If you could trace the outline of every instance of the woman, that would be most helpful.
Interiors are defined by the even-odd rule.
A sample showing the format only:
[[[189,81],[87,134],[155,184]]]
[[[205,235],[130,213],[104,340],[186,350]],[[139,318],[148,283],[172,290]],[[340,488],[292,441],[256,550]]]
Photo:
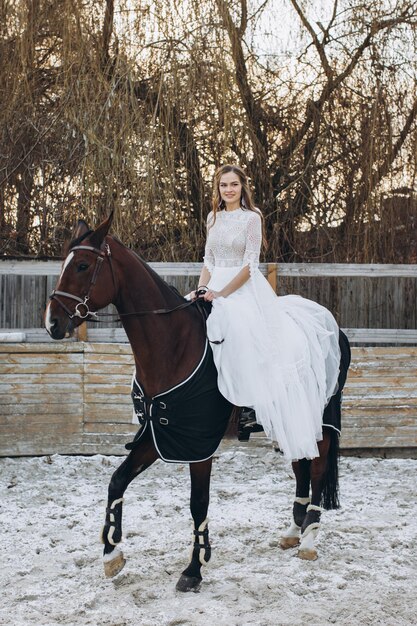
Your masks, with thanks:
[[[217,170],[214,180],[213,209],[207,218],[207,238],[203,268],[199,279],[199,288],[208,286],[203,298],[214,304],[207,322],[208,339],[222,343],[211,343],[217,371],[220,392],[234,405],[254,408],[257,420],[271,439],[278,442],[288,460],[319,457],[317,442],[322,439],[322,417],[325,406],[336,390],[340,359],[337,324],[327,309],[309,300],[296,296],[278,297],[258,269],[259,258],[263,237],[262,215],[253,203],[247,177],[241,168],[233,165],[224,165]]]

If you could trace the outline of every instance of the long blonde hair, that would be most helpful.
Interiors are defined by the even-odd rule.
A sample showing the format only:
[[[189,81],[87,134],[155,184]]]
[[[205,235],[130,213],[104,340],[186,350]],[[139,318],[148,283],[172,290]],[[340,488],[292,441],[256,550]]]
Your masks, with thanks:
[[[225,209],[225,202],[221,199],[220,190],[220,180],[223,175],[231,172],[236,174],[238,176],[242,186],[241,199],[241,207],[245,210],[254,211],[260,215],[262,223],[262,242],[264,246],[266,246],[264,222],[263,216],[260,210],[255,205],[253,200],[248,178],[246,174],[242,168],[236,165],[228,164],[224,164],[217,169],[214,176],[213,186],[212,207],[213,216],[209,226],[213,226],[216,220],[216,215],[219,210]]]

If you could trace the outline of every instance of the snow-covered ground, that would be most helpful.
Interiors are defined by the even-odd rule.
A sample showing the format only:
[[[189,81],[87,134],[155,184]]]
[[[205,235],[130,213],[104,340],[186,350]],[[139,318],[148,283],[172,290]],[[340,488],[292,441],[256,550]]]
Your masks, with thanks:
[[[212,562],[203,572],[204,580],[199,593],[179,594],[174,590],[177,579],[188,561],[191,539],[188,466],[157,463],[132,483],[127,492],[124,511],[124,551],[127,561],[124,570],[113,580],[104,579],[98,538],[103,519],[108,480],[122,459],[113,456],[0,459],[1,493],[1,514],[0,623],[9,626],[50,625],[141,626],[350,625],[408,625],[417,623],[417,460],[405,459],[394,460],[346,458],[341,459],[341,484],[342,510],[325,513],[318,543],[320,557],[315,563],[297,560],[295,551],[281,551],[278,545],[280,533],[289,523],[295,483],[288,465],[263,440],[245,444],[226,442],[216,457],[213,470],[210,511],[210,529],[213,548]]]

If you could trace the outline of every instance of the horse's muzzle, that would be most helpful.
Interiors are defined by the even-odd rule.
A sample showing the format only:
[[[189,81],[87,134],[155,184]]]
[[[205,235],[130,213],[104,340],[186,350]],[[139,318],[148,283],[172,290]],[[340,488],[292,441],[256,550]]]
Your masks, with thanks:
[[[75,327],[74,321],[67,316],[62,314],[60,310],[54,311],[53,303],[49,303],[45,313],[45,328],[53,340],[60,340],[73,335]]]

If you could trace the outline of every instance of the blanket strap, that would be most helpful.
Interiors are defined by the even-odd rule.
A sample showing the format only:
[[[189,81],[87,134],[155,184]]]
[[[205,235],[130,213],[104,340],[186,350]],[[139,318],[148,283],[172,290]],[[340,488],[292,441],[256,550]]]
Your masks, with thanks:
[[[169,420],[164,413],[168,409],[167,404],[163,402],[143,394],[137,389],[133,389],[132,394],[132,398],[136,415],[138,418],[139,422],[142,426],[147,422],[158,422],[159,424],[164,426],[169,424]]]

